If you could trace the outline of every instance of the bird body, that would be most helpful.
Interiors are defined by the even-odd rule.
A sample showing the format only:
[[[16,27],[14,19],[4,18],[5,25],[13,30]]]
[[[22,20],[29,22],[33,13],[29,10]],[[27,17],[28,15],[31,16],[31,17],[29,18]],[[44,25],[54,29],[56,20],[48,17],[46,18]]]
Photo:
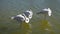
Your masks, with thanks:
[[[46,8],[42,10],[44,11],[49,15],[47,16],[51,16],[52,11],[51,10],[50,8],[46,9]]]
[[[21,22],[25,20],[25,17],[20,14],[12,17],[10,18],[18,21],[22,21]]]

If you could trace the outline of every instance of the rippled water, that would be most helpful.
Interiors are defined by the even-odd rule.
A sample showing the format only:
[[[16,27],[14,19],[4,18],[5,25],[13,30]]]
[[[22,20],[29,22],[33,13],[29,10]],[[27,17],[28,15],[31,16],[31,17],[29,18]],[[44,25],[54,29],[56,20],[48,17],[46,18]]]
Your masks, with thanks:
[[[10,17],[21,13],[25,11],[30,8],[32,9],[34,13],[33,17],[30,22],[32,26],[31,30],[32,32],[32,34],[60,34],[60,0],[0,0],[0,34],[20,34],[20,32],[24,33],[25,32],[26,34],[25,28],[26,30],[26,27],[30,27],[26,25],[28,24],[22,25],[24,26],[22,30],[20,28],[20,23],[19,23],[16,21],[10,19]],[[43,15],[38,15],[35,13],[40,11],[40,10],[44,8],[48,8],[48,7],[52,9],[52,16],[48,17],[50,16],[47,16],[46,20],[45,20]],[[29,29],[30,28],[28,28],[28,29]],[[23,31],[23,29],[24,29],[24,30]]]

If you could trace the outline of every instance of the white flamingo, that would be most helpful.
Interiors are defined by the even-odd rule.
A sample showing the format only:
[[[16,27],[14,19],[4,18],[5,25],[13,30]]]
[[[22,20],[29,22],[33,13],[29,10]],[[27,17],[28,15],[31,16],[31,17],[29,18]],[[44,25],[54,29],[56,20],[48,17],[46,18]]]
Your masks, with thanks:
[[[46,9],[42,9],[41,12],[36,13],[39,14],[44,14],[44,18],[45,20],[47,15],[50,16],[52,15],[52,12],[50,8],[44,8]]]
[[[48,14],[46,15],[51,16],[52,12],[50,8],[44,8],[46,9],[42,9],[42,11],[37,13],[37,14],[41,14],[39,13],[44,14]]]
[[[24,15],[23,17],[20,13],[19,15],[17,15],[10,18],[18,21],[22,20],[20,21],[23,21],[25,20]]]
[[[12,19],[23,22],[23,21],[27,23],[29,23],[30,19],[31,19],[33,14],[32,10],[28,10],[26,11],[22,14],[17,15],[10,18]]]
[[[22,14],[18,14],[20,15],[17,15],[10,18],[12,19],[23,22],[29,23],[29,17],[28,19],[25,15],[25,18]]]

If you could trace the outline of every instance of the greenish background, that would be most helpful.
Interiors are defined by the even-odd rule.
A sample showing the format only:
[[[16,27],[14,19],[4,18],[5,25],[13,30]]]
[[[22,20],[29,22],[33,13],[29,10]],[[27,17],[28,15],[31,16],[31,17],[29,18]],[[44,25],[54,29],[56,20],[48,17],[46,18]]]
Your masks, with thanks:
[[[60,34],[60,0],[0,0],[0,34],[20,34],[20,32],[23,32],[24,34],[24,32],[20,30],[20,23],[19,23],[16,21],[10,19],[10,17],[18,14],[22,13],[30,8],[31,8],[34,14],[32,20],[31,18],[30,22],[32,26],[32,34]],[[40,11],[40,10],[44,8],[48,8],[48,7],[52,9],[52,16],[48,17],[50,16],[47,16],[47,20],[44,20],[44,16],[42,15],[37,15],[36,13]],[[50,30],[45,30],[45,28],[48,28]],[[48,23],[49,23],[49,24],[48,25]]]

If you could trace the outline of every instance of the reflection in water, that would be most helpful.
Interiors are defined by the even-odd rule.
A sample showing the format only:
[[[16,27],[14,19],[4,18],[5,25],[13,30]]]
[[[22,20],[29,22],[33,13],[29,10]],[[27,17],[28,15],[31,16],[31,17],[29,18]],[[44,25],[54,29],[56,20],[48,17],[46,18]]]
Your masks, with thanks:
[[[54,34],[54,32],[51,25],[50,24],[47,20],[41,20],[40,26],[40,30],[41,34],[45,34],[43,33],[47,34],[45,33]]]
[[[20,24],[20,34],[31,34],[32,32],[31,28],[31,24],[30,23],[26,23],[24,22]]]

